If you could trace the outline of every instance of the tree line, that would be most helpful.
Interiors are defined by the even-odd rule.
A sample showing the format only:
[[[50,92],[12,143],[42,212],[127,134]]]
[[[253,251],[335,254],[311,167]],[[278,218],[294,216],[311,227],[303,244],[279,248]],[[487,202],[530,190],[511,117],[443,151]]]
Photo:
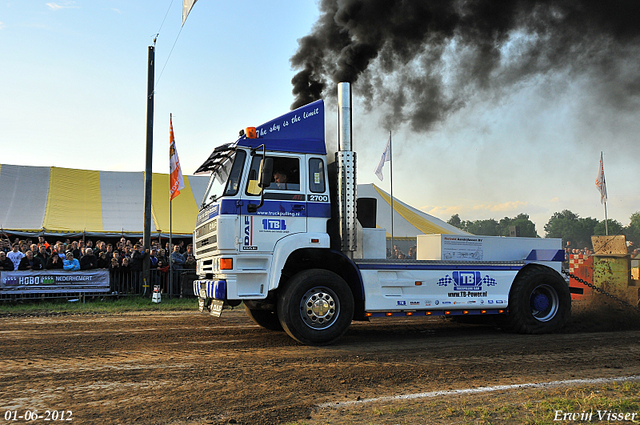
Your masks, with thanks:
[[[569,241],[575,246],[592,248],[590,236],[605,235],[605,220],[599,220],[589,217],[581,217],[568,209],[563,211],[554,213],[544,227],[545,237],[550,238],[561,238],[564,242]],[[447,222],[451,225],[475,235],[494,236],[510,236],[516,228],[519,237],[539,237],[534,224],[530,219],[528,214],[521,213],[512,218],[506,217],[498,221],[494,219],[477,220],[473,221],[460,219],[459,214],[454,214]],[[628,241],[633,241],[636,247],[640,241],[640,211],[631,214],[629,226],[623,226],[618,220],[608,219],[606,223],[609,235],[624,235]]]

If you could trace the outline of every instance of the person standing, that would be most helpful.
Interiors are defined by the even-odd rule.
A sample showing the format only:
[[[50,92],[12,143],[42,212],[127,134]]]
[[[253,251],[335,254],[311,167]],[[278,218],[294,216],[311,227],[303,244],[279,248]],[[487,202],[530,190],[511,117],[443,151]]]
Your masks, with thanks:
[[[177,270],[181,270],[185,264],[185,260],[184,256],[180,253],[180,246],[178,245],[174,245],[173,250],[170,257],[173,269]]]
[[[40,270],[44,269],[44,265],[40,259],[34,256],[33,251],[28,250],[25,256],[21,260],[18,267],[18,270],[29,270],[33,271]]]
[[[86,248],[85,253],[85,255],[81,257],[80,262],[80,266],[82,270],[86,270],[95,269],[98,267],[97,263],[97,259],[95,255],[93,254],[93,250],[90,248]]]
[[[50,257],[48,259],[45,268],[49,270],[62,269],[63,269],[63,262],[64,260],[60,258],[59,253],[54,250]]]
[[[14,270],[17,270],[21,260],[25,257],[25,254],[20,251],[19,249],[20,247],[18,243],[14,243],[12,247],[12,251],[6,254],[7,258],[12,261],[14,266]]]
[[[36,258],[37,257],[41,260],[44,265],[46,265],[50,256],[50,255],[45,246],[44,245],[40,245],[38,249],[38,252],[34,254]]]
[[[13,271],[14,269],[14,265],[12,261],[6,257],[6,253],[4,251],[0,251],[0,271]]]
[[[73,253],[69,250],[66,254],[65,258],[66,258],[63,262],[63,269],[69,271],[76,271],[81,270],[80,265],[78,260],[74,258]]]

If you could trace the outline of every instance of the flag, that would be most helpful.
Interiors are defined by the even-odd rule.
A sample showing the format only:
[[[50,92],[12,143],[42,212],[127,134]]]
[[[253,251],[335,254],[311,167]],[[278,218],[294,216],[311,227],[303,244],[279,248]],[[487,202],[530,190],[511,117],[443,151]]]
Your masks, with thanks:
[[[391,146],[391,133],[390,135],[385,148],[378,165],[375,170],[375,174],[382,182],[383,178],[382,169],[383,169],[384,163],[390,161],[391,157],[391,150],[390,152]]]
[[[601,197],[601,203],[606,203],[608,198],[607,197],[606,183],[605,178],[603,164],[603,154],[601,151],[601,156],[600,160],[599,171],[595,183],[596,188],[599,190]]]
[[[198,0],[183,0],[182,22],[183,26],[192,8],[196,2]]]
[[[171,200],[180,194],[180,190],[185,188],[184,183],[183,177],[175,144],[175,140],[173,128],[172,123],[172,118],[170,115],[170,200]]]

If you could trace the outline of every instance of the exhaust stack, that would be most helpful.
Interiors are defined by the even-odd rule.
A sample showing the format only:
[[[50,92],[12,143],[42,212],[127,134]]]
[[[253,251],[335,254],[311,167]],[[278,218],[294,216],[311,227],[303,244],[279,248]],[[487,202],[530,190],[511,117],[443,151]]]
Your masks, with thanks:
[[[352,150],[351,103],[351,90],[350,83],[342,82],[338,84],[338,152],[336,152],[336,162],[338,169],[338,202],[340,222],[340,228],[341,250],[345,253],[356,251],[357,247],[356,202],[357,189],[356,178],[356,154]]]

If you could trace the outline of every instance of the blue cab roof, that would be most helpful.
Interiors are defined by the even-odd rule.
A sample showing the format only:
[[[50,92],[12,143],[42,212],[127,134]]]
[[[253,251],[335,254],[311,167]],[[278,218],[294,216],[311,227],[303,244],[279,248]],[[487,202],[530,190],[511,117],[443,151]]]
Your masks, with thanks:
[[[321,99],[287,113],[268,122],[256,127],[258,139],[250,139],[244,136],[236,141],[238,146],[254,148],[264,144],[267,150],[299,153],[326,154],[324,116],[324,103]]]
[[[229,143],[216,147],[207,160],[196,170],[195,174],[213,171],[218,167],[239,147],[256,148],[264,144],[267,151],[274,151],[326,155],[324,120],[324,103],[321,99],[291,111],[255,128],[258,138],[252,139],[243,136],[233,143]]]

